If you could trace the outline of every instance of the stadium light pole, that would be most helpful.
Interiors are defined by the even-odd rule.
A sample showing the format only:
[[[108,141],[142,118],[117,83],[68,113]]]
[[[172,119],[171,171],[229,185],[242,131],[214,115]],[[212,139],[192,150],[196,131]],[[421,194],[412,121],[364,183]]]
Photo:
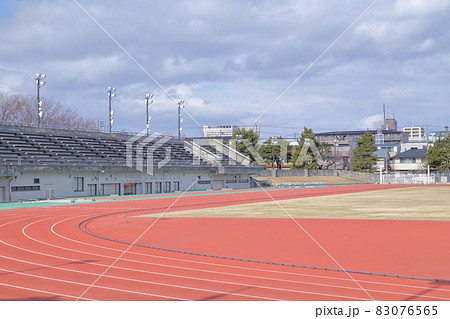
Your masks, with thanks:
[[[182,121],[181,114],[181,109],[184,108],[184,102],[183,100],[179,100],[181,101],[177,102],[178,108],[178,136],[179,140],[181,137],[181,133],[182,129],[181,124],[183,120]]]
[[[114,93],[116,89],[117,88],[112,87],[108,87],[107,93],[108,91],[109,107],[109,133],[113,132],[112,131],[112,125],[114,121],[113,115],[114,113],[112,110],[111,103],[113,96],[114,98],[116,94]]]
[[[147,136],[149,136],[149,124],[150,126],[151,117],[149,117],[149,104],[152,104],[153,102],[152,97],[153,99],[153,95],[149,94],[146,94],[146,128]]]
[[[40,99],[40,88],[45,85],[44,79],[46,78],[46,75],[44,74],[37,73],[35,78],[37,86],[37,97],[38,121],[38,125],[42,124],[41,123],[41,119],[43,115],[42,106],[43,102]]]

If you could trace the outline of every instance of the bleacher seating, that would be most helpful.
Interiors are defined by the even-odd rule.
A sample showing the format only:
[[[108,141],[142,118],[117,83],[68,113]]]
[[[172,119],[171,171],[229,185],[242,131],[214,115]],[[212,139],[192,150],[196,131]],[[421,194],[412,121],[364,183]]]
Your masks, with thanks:
[[[102,133],[97,136],[86,136],[80,135],[35,133],[0,131],[0,165],[19,165],[56,166],[102,166],[121,167],[126,166],[127,141],[133,135],[124,135],[119,138],[107,137]],[[193,156],[184,146],[183,141],[172,139],[161,145],[155,144],[161,138],[156,138],[151,142],[145,145],[141,155],[143,163],[147,163],[147,153],[148,147],[158,145],[152,152],[151,157],[155,166],[165,159],[164,167],[193,167]],[[136,151],[137,141],[131,151],[134,160],[138,155]],[[210,167],[209,163],[202,159],[197,166]]]

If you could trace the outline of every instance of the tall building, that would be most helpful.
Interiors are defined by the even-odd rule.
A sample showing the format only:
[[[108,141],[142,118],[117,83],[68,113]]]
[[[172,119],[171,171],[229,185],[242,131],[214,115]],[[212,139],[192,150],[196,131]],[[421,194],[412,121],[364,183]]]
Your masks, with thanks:
[[[203,137],[206,138],[214,138],[231,139],[232,136],[235,131],[239,129],[251,130],[259,136],[260,132],[260,128],[256,125],[250,126],[225,125],[224,125],[218,125],[214,126],[203,126]]]
[[[444,138],[450,134],[449,128],[450,127],[446,126],[444,127],[444,131],[432,131],[431,130],[430,135],[433,139],[433,140],[437,139]]]
[[[384,125],[381,126],[382,131],[383,130],[392,131],[397,131],[397,120],[394,118],[385,118],[384,121]]]
[[[334,160],[338,169],[349,170],[351,166],[351,162],[353,154],[353,150],[356,146],[356,141],[367,131],[363,130],[356,131],[334,131],[330,132],[316,133],[317,140],[320,142],[324,142],[328,144],[333,155]],[[376,141],[376,145],[382,145],[386,144],[391,145],[396,145],[402,143],[408,142],[408,133],[399,131],[397,131],[397,122],[395,118],[384,119],[384,124],[377,130],[368,130],[373,134]]]
[[[409,138],[414,139],[419,139],[424,137],[424,128],[422,127],[404,127],[402,131],[408,133]]]

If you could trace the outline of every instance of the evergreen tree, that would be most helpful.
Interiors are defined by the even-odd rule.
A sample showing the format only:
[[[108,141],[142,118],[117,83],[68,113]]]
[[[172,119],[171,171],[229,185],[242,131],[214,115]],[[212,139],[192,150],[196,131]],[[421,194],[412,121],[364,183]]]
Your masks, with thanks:
[[[232,143],[236,143],[236,150],[241,153],[247,156],[252,160],[250,161],[255,161],[255,159],[248,148],[244,144],[243,140],[246,140],[250,142],[251,146],[255,147],[256,150],[259,137],[253,130],[247,130],[243,128],[242,129],[238,129],[233,133],[232,138]]]
[[[259,149],[259,153],[266,163],[267,164],[271,164],[274,155],[275,160],[279,160],[282,158],[285,160],[290,161],[292,157],[292,146],[289,145],[289,142],[280,137],[276,138],[270,138],[267,144],[266,144]],[[283,155],[281,153],[283,149]],[[287,151],[287,154],[284,153]]]
[[[359,172],[374,172],[375,170],[374,166],[377,162],[377,156],[373,154],[377,149],[375,145],[375,140],[373,134],[367,130],[362,136],[361,138],[357,140],[357,147],[353,151],[352,169]]]
[[[322,149],[327,150],[326,146],[321,143],[318,143],[315,135],[312,129],[305,128],[300,137],[299,145],[296,149],[293,155],[292,159],[293,165],[290,167],[293,169],[317,169],[321,165],[322,165],[321,161],[319,150],[319,145]]]
[[[427,163],[431,167],[438,170],[443,171],[450,171],[450,134],[447,137],[437,140],[432,147],[429,148],[426,155]]]

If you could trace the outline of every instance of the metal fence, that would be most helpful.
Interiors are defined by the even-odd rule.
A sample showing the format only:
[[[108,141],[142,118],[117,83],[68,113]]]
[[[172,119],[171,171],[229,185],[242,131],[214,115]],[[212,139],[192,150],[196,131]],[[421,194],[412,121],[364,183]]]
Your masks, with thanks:
[[[383,174],[381,183],[384,184],[436,184],[434,183],[443,184],[447,184],[450,180],[446,175],[438,174],[434,173],[428,174],[402,174],[396,173],[398,174]]]

